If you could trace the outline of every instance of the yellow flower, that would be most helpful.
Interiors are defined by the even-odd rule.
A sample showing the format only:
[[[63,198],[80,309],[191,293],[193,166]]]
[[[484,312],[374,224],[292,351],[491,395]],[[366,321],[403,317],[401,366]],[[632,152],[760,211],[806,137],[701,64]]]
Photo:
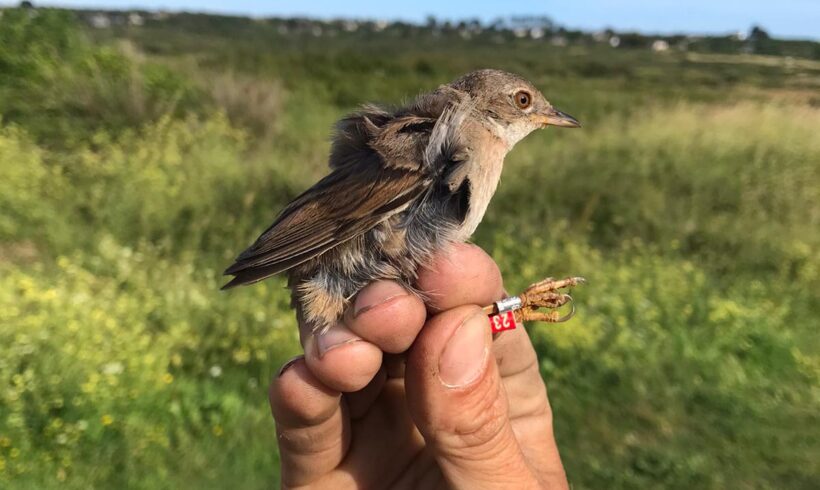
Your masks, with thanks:
[[[239,364],[245,364],[249,362],[251,357],[251,352],[247,349],[243,348],[233,351],[233,357],[234,361]]]
[[[33,289],[34,287],[34,281],[29,277],[21,277],[19,281],[18,282],[18,287],[25,292],[27,292]]]
[[[114,420],[112,416],[108,414],[104,414],[101,418],[101,422],[103,426],[108,426],[112,424]]]
[[[174,379],[173,375],[169,373],[165,373],[162,377],[162,381],[166,384],[168,384],[172,383]]]
[[[215,425],[212,429],[213,434],[218,437],[222,435],[223,433],[223,428],[220,426],[222,425]]]

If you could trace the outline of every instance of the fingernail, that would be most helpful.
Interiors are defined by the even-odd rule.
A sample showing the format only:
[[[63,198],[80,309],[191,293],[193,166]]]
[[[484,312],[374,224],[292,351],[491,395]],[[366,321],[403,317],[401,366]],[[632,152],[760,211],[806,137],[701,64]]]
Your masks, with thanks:
[[[347,328],[342,323],[337,323],[324,333],[320,333],[316,335],[316,343],[320,359],[328,352],[333,349],[362,339]]]
[[[277,377],[281,377],[285,371],[289,369],[291,367],[298,361],[304,357],[303,355],[299,355],[292,358],[285,362],[281,367],[277,373]]]
[[[392,281],[381,281],[370,285],[365,288],[357,294],[354,306],[354,318],[370,310],[395,298],[408,295],[408,292],[399,284]]]
[[[486,341],[486,333],[489,327],[486,316],[482,313],[476,313],[465,320],[452,335],[445,347],[439,361],[439,378],[444,385],[453,388],[462,387],[474,381],[482,374],[486,361],[487,350]]]

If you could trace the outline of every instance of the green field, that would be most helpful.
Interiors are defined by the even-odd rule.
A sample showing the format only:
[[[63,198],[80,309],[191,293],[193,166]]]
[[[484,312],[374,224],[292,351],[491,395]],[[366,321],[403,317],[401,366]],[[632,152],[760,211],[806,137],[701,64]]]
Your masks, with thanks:
[[[380,35],[290,36],[261,21],[195,16],[92,31],[64,12],[5,10],[0,27],[0,489],[83,488],[270,488],[278,483],[276,439],[266,400],[267,382],[284,359],[298,352],[297,332],[282,278],[224,293],[220,273],[284,205],[324,173],[332,123],[364,101],[398,104],[474,68],[492,67],[515,71],[533,80],[550,101],[584,122],[584,130],[538,132],[520,144],[508,158],[501,186],[474,240],[497,260],[512,291],[547,275],[584,275],[590,283],[577,291],[578,315],[570,324],[531,327],[554,409],[557,438],[573,489],[725,488],[820,489],[820,61],[800,58],[628,49],[582,44],[559,47],[535,40],[488,41],[416,35],[406,40],[389,29]]]

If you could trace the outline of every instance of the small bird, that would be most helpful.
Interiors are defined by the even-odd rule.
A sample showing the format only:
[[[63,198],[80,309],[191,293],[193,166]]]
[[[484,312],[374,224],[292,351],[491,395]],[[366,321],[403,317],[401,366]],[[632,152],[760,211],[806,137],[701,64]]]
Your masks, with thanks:
[[[315,334],[325,333],[342,316],[352,298],[366,285],[377,280],[396,280],[412,292],[418,269],[428,263],[436,252],[453,243],[466,241],[478,226],[498,185],[505,157],[514,145],[534,130],[548,126],[581,127],[576,119],[554,108],[532,84],[518,75],[491,69],[473,71],[397,110],[389,111],[370,105],[342,119],[337,125],[329,159],[330,173],[292,201],[279,215],[273,223],[224,273],[235,276],[223,289],[256,282],[286,271],[298,320]]]

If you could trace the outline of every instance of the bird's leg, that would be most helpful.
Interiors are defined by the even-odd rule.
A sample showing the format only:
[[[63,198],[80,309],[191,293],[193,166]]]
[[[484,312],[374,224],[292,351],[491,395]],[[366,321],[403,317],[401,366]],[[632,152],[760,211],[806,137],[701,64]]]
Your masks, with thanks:
[[[569,277],[559,280],[549,278],[533,284],[518,296],[507,298],[484,308],[488,315],[493,315],[509,311],[513,311],[516,321],[540,321],[552,323],[559,323],[569,320],[576,313],[572,298],[569,294],[558,292],[562,288],[573,287],[586,281],[580,277]],[[570,312],[563,315],[555,309],[570,303],[572,307]],[[547,308],[554,311],[540,311],[540,308]]]

